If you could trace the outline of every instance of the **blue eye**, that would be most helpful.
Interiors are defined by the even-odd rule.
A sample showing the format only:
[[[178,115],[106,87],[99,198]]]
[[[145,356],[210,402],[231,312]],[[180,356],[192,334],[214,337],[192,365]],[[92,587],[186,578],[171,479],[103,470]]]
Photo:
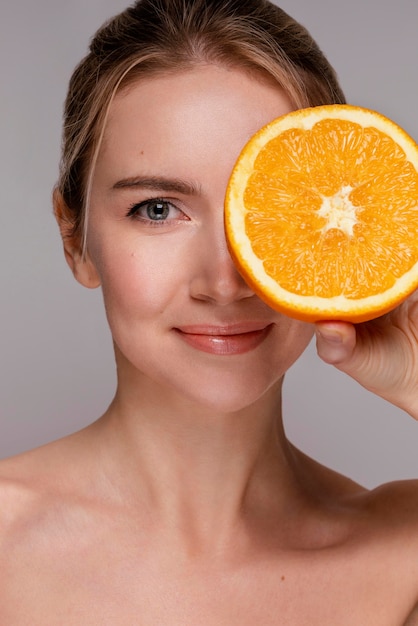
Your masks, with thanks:
[[[149,200],[133,205],[128,213],[128,217],[136,217],[153,221],[164,221],[169,217],[171,208],[170,203],[164,200],[157,199],[153,200]]]
[[[170,205],[165,201],[161,201],[157,200],[148,203],[145,208],[146,215],[149,219],[154,220],[165,220],[169,216],[170,210]]]

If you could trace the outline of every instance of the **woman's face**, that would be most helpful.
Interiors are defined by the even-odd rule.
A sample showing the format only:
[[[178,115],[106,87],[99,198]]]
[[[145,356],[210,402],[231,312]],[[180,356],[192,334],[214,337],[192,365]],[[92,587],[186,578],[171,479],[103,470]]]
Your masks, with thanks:
[[[240,277],[228,253],[223,224],[224,198],[229,175],[241,149],[253,133],[266,123],[292,109],[291,103],[277,87],[261,82],[241,71],[206,65],[185,72],[141,80],[117,96],[112,106],[93,182],[87,241],[90,260],[102,286],[107,314],[115,345],[121,385],[125,379],[155,390],[159,395],[176,393],[219,410],[236,410],[252,403],[279,384],[284,373],[305,348],[312,335],[312,326],[290,319],[272,310],[255,295]],[[83,283],[83,271],[78,272]]]

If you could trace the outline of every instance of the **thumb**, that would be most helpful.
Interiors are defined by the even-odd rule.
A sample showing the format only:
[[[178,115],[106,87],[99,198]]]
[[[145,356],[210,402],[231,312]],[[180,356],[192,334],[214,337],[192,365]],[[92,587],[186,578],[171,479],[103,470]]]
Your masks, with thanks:
[[[337,366],[343,366],[348,363],[353,355],[356,343],[356,331],[352,324],[345,322],[318,322],[316,325],[316,343],[318,355],[325,362]]]

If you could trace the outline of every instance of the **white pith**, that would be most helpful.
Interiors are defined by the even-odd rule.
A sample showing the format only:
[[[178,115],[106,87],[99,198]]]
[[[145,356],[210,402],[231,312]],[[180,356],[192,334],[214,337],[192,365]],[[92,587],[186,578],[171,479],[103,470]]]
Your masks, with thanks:
[[[350,201],[349,196],[354,187],[348,185],[343,187],[332,197],[322,196],[322,205],[317,214],[325,219],[326,223],[322,230],[323,234],[331,229],[340,229],[346,236],[353,236],[353,226],[357,223],[356,212],[356,208]]]

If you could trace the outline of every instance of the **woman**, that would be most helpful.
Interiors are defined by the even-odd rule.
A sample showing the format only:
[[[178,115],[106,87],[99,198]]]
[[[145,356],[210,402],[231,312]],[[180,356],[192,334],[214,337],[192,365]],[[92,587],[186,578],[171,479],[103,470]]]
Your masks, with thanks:
[[[386,318],[360,326],[338,323],[313,326],[281,316],[262,303],[242,280],[228,254],[223,227],[223,200],[229,173],[244,142],[264,123],[297,107],[344,100],[332,69],[306,31],[273,5],[259,0],[141,0],[99,31],[71,80],[65,111],[63,158],[54,204],[68,262],[77,280],[90,289],[101,286],[115,349],[119,385],[107,413],[82,432],[1,463],[1,550],[0,624],[39,624],[250,625],[259,624],[399,625],[418,623],[418,499],[416,482],[387,485],[371,492],[309,459],[286,439],[281,416],[281,386],[285,372],[302,353],[316,330],[319,354],[370,389],[418,417],[414,368],[417,358],[417,315],[414,297]]]

